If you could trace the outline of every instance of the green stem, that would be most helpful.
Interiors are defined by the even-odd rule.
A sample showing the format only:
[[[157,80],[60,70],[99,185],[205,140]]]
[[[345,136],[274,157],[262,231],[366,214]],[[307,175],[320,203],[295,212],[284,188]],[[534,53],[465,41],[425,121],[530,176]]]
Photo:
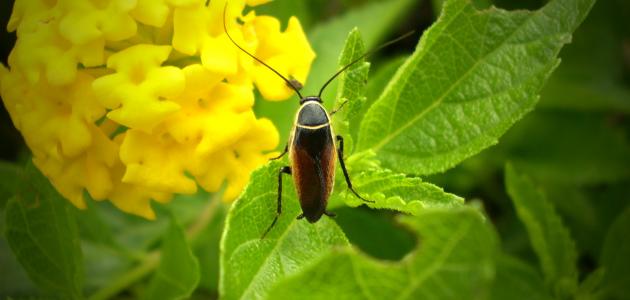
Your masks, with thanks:
[[[91,300],[100,300],[109,299],[116,295],[130,285],[136,282],[144,277],[159,265],[160,251],[149,252],[141,264],[130,270],[119,277],[108,285],[99,290],[87,299]]]
[[[129,270],[116,279],[111,282],[107,285],[101,288],[88,298],[90,300],[100,300],[109,299],[115,296],[128,287],[142,279],[157,268],[159,264],[161,253],[159,250],[148,252],[139,265]],[[194,222],[190,225],[186,231],[187,242],[192,243],[197,238],[199,234],[213,219],[221,202],[222,193],[215,193]]]

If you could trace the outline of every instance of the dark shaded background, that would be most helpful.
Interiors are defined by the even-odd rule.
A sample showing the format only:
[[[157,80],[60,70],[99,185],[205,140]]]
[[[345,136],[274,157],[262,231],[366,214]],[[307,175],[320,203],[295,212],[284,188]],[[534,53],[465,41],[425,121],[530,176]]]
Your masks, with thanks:
[[[19,155],[25,151],[24,146],[24,142],[19,133],[13,125],[4,105],[0,105],[0,160],[13,161],[18,160]],[[15,42],[16,38],[15,32],[9,34],[6,30],[6,25],[9,19],[13,5],[14,0],[10,0],[6,1],[0,1],[0,30],[0,57],[2,62],[6,67],[8,56]]]

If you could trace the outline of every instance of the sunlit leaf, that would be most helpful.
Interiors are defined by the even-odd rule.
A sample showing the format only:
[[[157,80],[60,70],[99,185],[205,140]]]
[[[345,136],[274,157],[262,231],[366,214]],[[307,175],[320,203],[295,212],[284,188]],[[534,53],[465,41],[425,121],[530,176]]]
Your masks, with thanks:
[[[403,174],[397,173],[384,169],[373,169],[354,174],[352,178],[353,187],[365,198],[375,203],[366,203],[352,194],[347,188],[344,182],[340,178],[337,182],[342,181],[337,186],[341,193],[333,194],[331,201],[331,208],[343,203],[352,206],[357,206],[365,204],[372,208],[378,208],[398,211],[416,215],[424,209],[431,208],[439,208],[456,207],[464,204],[464,199],[455,195],[444,192],[442,189],[430,183],[425,182],[416,177],[408,177]]]
[[[333,119],[333,123],[335,134],[340,134],[344,137],[345,145],[345,152],[346,156],[351,153],[354,145],[354,139],[351,133],[357,132],[361,117],[359,113],[365,101],[364,93],[367,81],[370,64],[362,60],[347,68],[339,77],[337,93],[332,112],[335,112]],[[365,54],[365,46],[358,29],[354,28],[349,34],[339,60],[339,69],[343,68]]]
[[[557,55],[563,45],[570,41],[572,32],[584,18],[595,0],[553,0],[538,11],[522,11],[509,12],[494,8],[478,11],[468,0],[453,0],[445,3],[443,11],[437,22],[425,32],[415,52],[395,75],[380,98],[371,106],[362,123],[358,145],[359,150],[373,149],[386,167],[396,171],[418,174],[429,174],[443,171],[497,142],[498,138],[515,122],[532,109],[538,98],[537,94],[559,61]]]
[[[271,223],[276,213],[278,175],[282,162],[275,161],[254,172],[251,181],[242,195],[234,204],[227,217],[221,244],[221,263],[220,294],[222,299],[265,299],[273,284],[290,275],[298,272],[317,259],[339,246],[348,244],[347,240],[337,225],[326,216],[314,224],[309,224],[305,219],[296,220],[300,210],[295,192],[289,176],[284,176],[282,203],[282,213],[277,223],[265,238],[260,238]]]
[[[308,268],[275,286],[268,299],[483,299],[487,295],[494,276],[494,261],[497,249],[496,238],[490,226],[478,212],[468,207],[449,210],[434,210],[423,212],[419,216],[403,218],[404,224],[419,235],[420,242],[415,250],[400,262],[381,261],[370,258],[350,247],[341,247],[323,257]]]

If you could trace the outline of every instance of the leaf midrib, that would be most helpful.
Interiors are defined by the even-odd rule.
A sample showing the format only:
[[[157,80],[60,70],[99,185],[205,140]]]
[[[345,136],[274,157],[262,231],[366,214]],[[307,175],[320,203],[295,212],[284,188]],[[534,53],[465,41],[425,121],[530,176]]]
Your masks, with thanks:
[[[249,282],[245,290],[239,295],[239,299],[244,299],[243,297],[248,294],[248,293],[252,287],[252,284],[260,274],[260,271],[267,263],[272,254],[276,252],[277,249],[284,240],[286,236],[291,230],[294,226],[297,223],[295,219],[286,227],[286,230],[278,237],[277,242],[274,246],[269,252],[269,255],[267,255],[260,265],[255,271],[255,275]],[[240,246],[235,249],[236,251]],[[241,246],[243,245],[245,244],[241,244]]]
[[[390,141],[401,134],[405,130],[418,121],[442,103],[446,97],[450,94],[455,87],[458,87],[461,82],[468,77],[471,73],[475,69],[490,56],[503,47],[503,45],[525,26],[535,16],[545,8],[535,11],[528,15],[526,19],[520,24],[502,41],[491,51],[487,53],[473,64],[467,71],[463,74],[443,93],[436,100],[408,122],[400,126],[382,139],[379,143],[371,148],[376,152],[384,146]],[[462,10],[458,11],[451,21],[445,27],[449,26],[452,21],[455,20],[457,15],[461,14]],[[433,43],[430,48],[425,49],[427,54],[434,44]],[[399,94],[395,103],[397,105],[400,99]],[[390,125],[393,119],[393,115],[390,118]],[[391,111],[395,113],[395,108]],[[405,81],[408,80],[406,76]],[[391,125],[387,128],[390,129]]]

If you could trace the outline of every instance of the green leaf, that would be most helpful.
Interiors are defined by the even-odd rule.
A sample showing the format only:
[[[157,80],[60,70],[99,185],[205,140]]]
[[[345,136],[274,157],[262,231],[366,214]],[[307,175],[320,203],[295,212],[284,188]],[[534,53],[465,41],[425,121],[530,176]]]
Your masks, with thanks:
[[[602,286],[599,292],[601,299],[626,299],[630,293],[630,255],[630,240],[628,240],[628,230],[630,227],[630,207],[628,207],[619,216],[610,228],[605,240],[600,262],[604,270],[604,277],[602,280]]]
[[[418,214],[423,210],[427,208],[443,208],[460,206],[464,203],[464,199],[455,195],[444,192],[443,189],[432,184],[422,181],[422,179],[415,177],[408,177],[403,174],[397,173],[384,169],[372,169],[362,172],[352,174],[352,180],[353,186],[357,192],[365,198],[376,202],[374,203],[367,203],[369,207],[374,208],[394,210],[414,215]],[[352,194],[347,188],[345,182],[338,182],[343,180],[343,176],[339,176],[337,186],[341,193],[335,193],[331,196],[330,205],[331,209],[344,203],[352,207],[355,207],[366,203]]]
[[[338,109],[343,106],[344,107],[337,111],[333,120],[346,120],[353,123],[345,125],[345,131],[340,131],[338,125],[334,128],[340,133],[348,133],[348,127],[357,127],[359,123],[357,119],[358,112],[365,101],[365,89],[370,68],[370,64],[363,59],[345,70],[338,78],[337,94],[335,101],[334,109]],[[351,63],[365,53],[365,45],[358,29],[355,27],[348,35],[344,48],[339,59],[339,70]]]
[[[5,219],[5,235],[14,254],[33,282],[45,292],[66,299],[82,299],[83,271],[82,253],[79,242],[79,236],[73,210],[67,200],[57,193],[48,180],[29,162],[21,179],[20,186],[17,195],[7,203]]]
[[[546,284],[550,287],[556,297],[565,298],[575,293],[577,289],[578,272],[576,268],[577,256],[575,245],[562,221],[551,204],[546,198],[542,191],[538,189],[530,179],[516,172],[513,166],[509,164],[506,167],[506,182],[507,190],[514,204],[518,217],[525,226],[527,230],[531,244],[538,257],[544,275]]]
[[[322,84],[334,74],[337,69],[337,60],[342,50],[347,33],[356,27],[361,31],[368,49],[375,47],[395,25],[397,25],[402,16],[408,13],[410,6],[414,4],[415,0],[393,0],[391,1],[375,1],[353,10],[341,16],[321,24],[308,33],[309,40],[317,56],[314,62],[305,87],[306,94],[317,94]],[[327,103],[331,104],[334,100],[335,83],[333,82],[327,89],[322,98]]]
[[[333,117],[333,126],[336,134],[341,134],[344,138],[346,156],[353,151],[353,137],[349,134],[357,132],[360,119],[358,112],[365,101],[364,95],[370,64],[362,60],[351,66],[339,76],[337,94],[334,109],[338,109]],[[355,60],[365,53],[365,46],[358,29],[354,28],[349,34],[339,60],[339,68],[341,69]]]
[[[364,59],[355,63],[349,67],[342,73],[338,77],[338,84],[337,95],[335,103],[338,108],[343,102],[348,101],[358,100],[363,97],[369,70],[369,64]],[[338,65],[340,69],[348,65],[366,53],[365,46],[359,30],[355,27],[350,31],[346,40],[344,48],[340,56]],[[345,115],[349,115],[355,110],[345,110]],[[349,102],[348,105],[356,105]]]
[[[517,259],[504,254],[499,256],[497,263],[497,267],[496,278],[493,285],[491,299],[502,300],[506,299],[517,300],[527,300],[531,299],[546,300],[554,299],[548,293],[544,285],[541,274],[529,265],[522,262]]]
[[[492,0],[471,0],[472,4],[478,9],[485,9],[489,7],[493,4]],[[438,16],[442,10],[444,3],[447,0],[432,0],[432,6],[434,15]],[[498,5],[494,3],[496,6],[503,7],[505,6],[499,5]]]
[[[188,244],[183,230],[170,212],[170,224],[163,238],[161,249],[161,254],[160,263],[150,283],[147,291],[144,295],[144,299],[185,299],[189,297],[195,289],[199,281],[200,273],[198,260],[193,254]]]
[[[595,292],[599,287],[605,274],[604,268],[598,268],[589,274],[580,284],[577,294],[575,298],[577,300],[587,300],[598,299],[598,296],[593,296]]]
[[[3,210],[5,206],[8,201],[15,193],[18,185],[19,175],[19,168],[15,164],[7,163],[9,162],[0,161],[0,210]]]
[[[261,240],[261,236],[271,223],[276,213],[278,174],[283,163],[274,161],[253,172],[248,186],[232,207],[228,214],[221,243],[221,262],[220,293],[221,299],[260,299],[265,298],[272,285],[288,275],[295,274],[320,257],[330,252],[335,246],[348,245],[347,240],[337,225],[326,216],[314,224],[309,224],[305,219],[295,220],[301,211],[290,176],[283,176],[282,212],[275,227]]]
[[[468,0],[446,1],[441,17],[424,35],[415,52],[397,73],[381,96],[368,111],[361,125],[357,150],[373,149],[386,168],[416,174],[430,174],[446,170],[491,145],[514,123],[533,108],[537,100],[537,95],[548,77],[559,62],[557,55],[562,46],[570,41],[572,32],[584,18],[595,0],[554,0],[535,12],[520,11],[510,12],[492,8],[478,12]]]
[[[597,211],[597,206],[594,199],[589,199],[588,195],[582,190],[570,185],[553,185],[546,182],[544,189],[548,199],[563,218],[563,222],[570,230],[578,248],[579,252],[591,254],[597,256],[603,243],[606,234],[607,226],[602,222],[602,218]]]
[[[479,212],[469,207],[448,210],[430,210],[422,212],[419,216],[401,218],[405,225],[417,233],[421,241],[415,250],[400,262],[382,261],[370,258],[351,247],[340,247],[320,259],[308,268],[275,286],[267,299],[481,299],[487,296],[494,274],[494,260],[497,250],[496,237],[490,226]]]
[[[408,58],[408,56],[400,56],[390,59],[390,60],[380,64],[380,68],[375,71],[373,75],[371,75],[366,88],[366,101],[362,107],[359,115],[364,116],[367,111],[372,104],[376,101],[383,91],[396,72]]]
[[[28,295],[37,294],[37,288],[33,282],[29,278],[23,267],[20,264],[15,256],[12,252],[7,240],[3,236],[0,240],[0,261],[1,271],[4,276],[0,276],[0,295]],[[5,223],[4,215],[0,213],[0,221],[3,227]]]

